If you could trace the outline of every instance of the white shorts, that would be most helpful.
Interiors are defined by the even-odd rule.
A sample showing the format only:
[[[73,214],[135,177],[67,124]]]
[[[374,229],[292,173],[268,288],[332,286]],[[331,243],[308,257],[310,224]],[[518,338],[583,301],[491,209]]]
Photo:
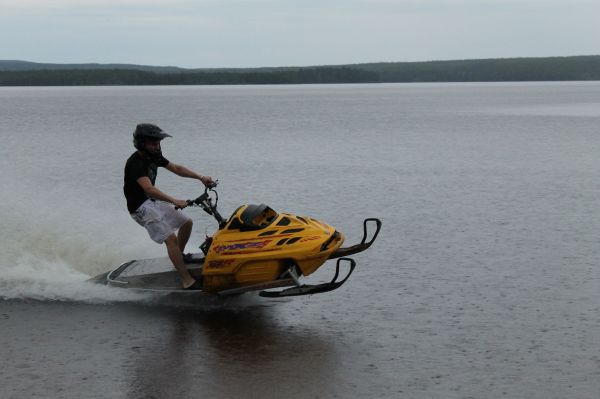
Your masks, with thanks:
[[[161,244],[172,234],[176,232],[182,225],[192,219],[179,210],[176,210],[173,204],[157,200],[155,201],[148,199],[131,215],[133,219],[147,230],[152,240]]]

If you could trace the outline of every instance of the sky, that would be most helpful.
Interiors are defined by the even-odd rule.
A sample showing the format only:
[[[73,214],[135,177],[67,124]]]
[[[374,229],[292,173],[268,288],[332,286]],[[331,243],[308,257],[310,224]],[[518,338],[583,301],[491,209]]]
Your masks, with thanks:
[[[0,59],[64,63],[82,63],[86,62],[167,65],[191,68],[328,65],[370,62],[392,62],[487,58],[560,56],[600,54],[600,0],[305,0],[301,1],[271,0],[0,0]]]

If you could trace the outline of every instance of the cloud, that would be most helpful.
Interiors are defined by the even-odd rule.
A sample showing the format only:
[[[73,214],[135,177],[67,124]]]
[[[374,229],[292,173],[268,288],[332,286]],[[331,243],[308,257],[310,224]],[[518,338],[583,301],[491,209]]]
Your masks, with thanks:
[[[599,28],[596,20],[600,7],[598,0],[455,0],[305,0],[298,2],[274,0],[0,0],[0,45],[4,58],[75,62],[88,61],[169,64],[193,67],[291,65],[437,59],[588,54],[598,53]]]

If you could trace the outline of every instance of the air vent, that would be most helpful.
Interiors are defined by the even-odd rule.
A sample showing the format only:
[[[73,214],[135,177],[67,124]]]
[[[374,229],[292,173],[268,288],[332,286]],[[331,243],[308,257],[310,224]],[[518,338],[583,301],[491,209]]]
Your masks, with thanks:
[[[281,234],[288,234],[295,233],[305,230],[302,228],[297,228],[293,229],[288,229],[281,232]]]
[[[292,238],[287,241],[287,245],[292,244],[298,241],[302,237],[294,237]]]
[[[290,224],[290,219],[288,217],[284,217],[276,224],[279,226],[286,226]]]

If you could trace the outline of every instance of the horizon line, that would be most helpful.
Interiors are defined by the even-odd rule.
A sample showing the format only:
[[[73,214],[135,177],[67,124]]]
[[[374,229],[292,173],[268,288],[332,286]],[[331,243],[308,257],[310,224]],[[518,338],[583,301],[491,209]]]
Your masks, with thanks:
[[[35,64],[72,65],[113,65],[128,66],[126,65],[163,68],[174,68],[187,70],[210,69],[252,69],[275,68],[300,68],[323,67],[329,67],[355,65],[376,64],[381,64],[390,63],[397,64],[441,62],[468,61],[499,60],[526,59],[566,58],[585,57],[591,57],[600,56],[600,54],[578,54],[580,55],[542,56],[511,56],[507,57],[473,58],[437,59],[414,61],[371,61],[348,63],[324,64],[294,65],[263,66],[241,67],[182,67],[174,65],[141,64],[129,62],[99,62],[95,61],[85,62],[55,62],[35,61],[15,59],[0,59],[0,62],[19,62]]]

